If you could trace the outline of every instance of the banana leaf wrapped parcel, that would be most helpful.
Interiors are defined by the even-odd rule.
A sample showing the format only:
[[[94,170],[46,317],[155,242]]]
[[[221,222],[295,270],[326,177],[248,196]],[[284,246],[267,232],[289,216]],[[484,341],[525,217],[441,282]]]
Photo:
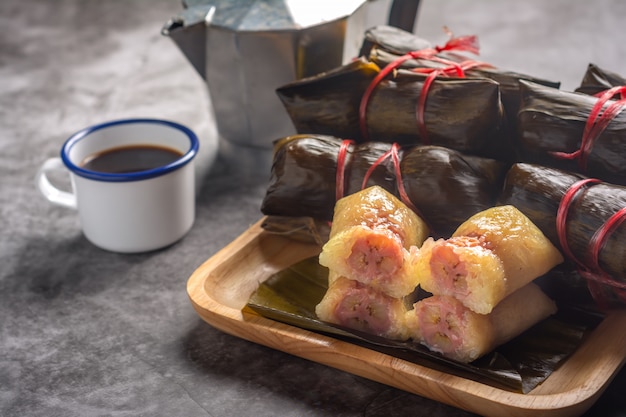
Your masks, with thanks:
[[[378,142],[369,142],[358,144],[327,135],[295,135],[280,139],[275,144],[274,157],[270,180],[261,208],[262,214],[286,218],[308,217],[324,221],[332,221],[334,205],[341,197],[352,194],[372,185],[378,185],[398,198],[421,215],[429,226],[433,236],[449,235],[460,224],[473,214],[493,206],[500,190],[507,167],[505,163],[487,158],[466,155],[448,148],[437,146],[413,146],[401,147],[397,144]]]
[[[612,100],[605,96],[601,98],[579,93],[568,92],[528,82],[520,81],[522,88],[522,99],[518,119],[518,133],[515,146],[519,149],[520,161],[539,164],[580,173],[616,184],[626,185],[626,112],[621,111],[626,102]]]
[[[359,58],[345,65],[315,76],[298,80],[280,87],[276,90],[298,133],[305,134],[311,133],[327,135],[350,139],[360,142],[371,140],[415,145],[424,144],[443,146],[466,153],[483,156],[493,153],[493,141],[508,140],[504,135],[504,116],[498,83],[487,79],[468,79],[439,78],[429,85],[426,104],[420,102],[420,98],[426,82],[426,75],[404,70],[395,71],[378,83],[367,100],[363,100],[366,93],[380,72],[380,68],[375,64]]]
[[[409,59],[403,62],[399,68],[412,70],[421,69],[434,69],[445,70],[445,77],[458,76],[458,67],[463,68],[463,76],[474,78],[484,78],[496,81],[500,85],[501,98],[511,129],[514,129],[520,98],[520,88],[519,81],[524,80],[559,89],[560,81],[553,81],[530,75],[504,69],[470,58],[463,54],[463,47],[458,44],[473,42],[476,48],[474,52],[478,52],[478,41],[469,37],[451,38],[452,45],[446,45],[436,48],[439,52],[431,59]],[[429,48],[428,42],[414,34],[398,28],[392,28],[383,25],[371,28],[366,31],[361,51],[361,56],[383,68],[398,59],[403,55],[415,50],[414,47]]]
[[[502,192],[498,200],[500,204],[514,205],[523,213],[561,250],[568,262],[570,271],[574,270],[579,273],[570,274],[571,279],[587,278],[589,285],[588,289],[597,301],[605,306],[626,305],[626,223],[626,187],[601,181],[566,171],[534,164],[519,163],[513,165],[507,173]],[[572,281],[569,285],[584,288]]]
[[[576,92],[592,95],[596,95],[613,87],[622,86],[626,85],[626,78],[616,73],[612,72],[600,67],[596,64],[590,63],[587,68],[580,85],[575,91]]]

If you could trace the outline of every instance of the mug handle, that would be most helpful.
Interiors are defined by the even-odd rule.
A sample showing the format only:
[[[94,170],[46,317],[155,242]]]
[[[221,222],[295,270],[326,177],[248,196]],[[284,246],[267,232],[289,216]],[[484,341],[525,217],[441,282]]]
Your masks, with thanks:
[[[68,172],[60,157],[47,159],[39,170],[36,176],[36,182],[39,189],[46,199],[53,203],[66,207],[76,209],[77,207],[77,202],[75,194],[56,188],[48,179],[47,173],[51,171],[63,171]]]

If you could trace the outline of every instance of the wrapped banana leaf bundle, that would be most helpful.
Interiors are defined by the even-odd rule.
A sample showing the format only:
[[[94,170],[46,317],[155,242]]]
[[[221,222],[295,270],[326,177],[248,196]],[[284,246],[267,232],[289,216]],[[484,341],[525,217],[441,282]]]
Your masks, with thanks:
[[[280,219],[308,217],[321,221],[332,221],[335,204],[341,197],[352,194],[372,185],[378,185],[400,199],[420,215],[430,227],[432,236],[448,236],[464,221],[472,215],[493,206],[497,198],[508,166],[502,162],[487,158],[466,155],[448,148],[436,146],[408,146],[403,148],[395,144],[378,142],[352,143],[328,135],[296,135],[280,139],[275,144],[274,157],[270,180],[261,208],[263,214]]]
[[[571,271],[578,272],[569,274],[571,280],[570,287],[586,288],[599,305],[606,307],[626,305],[626,224],[621,223],[626,219],[626,187],[588,178],[582,175],[539,165],[524,163],[513,164],[507,174],[499,203],[514,205],[531,220],[564,254]],[[580,286],[580,277],[587,280],[587,286]],[[564,277],[562,270],[555,275]]]
[[[298,80],[277,89],[277,94],[285,107],[298,133],[330,135],[362,142],[370,140],[386,142],[395,142],[405,145],[428,144],[448,147],[465,153],[483,156],[493,156],[493,142],[503,140],[504,116],[498,83],[487,79],[464,79],[440,78],[428,85],[427,103],[422,103],[422,93],[425,88],[426,75],[403,70],[393,72],[381,80],[366,98],[366,93],[381,71],[376,64],[358,58],[350,63],[318,75]]]
[[[626,79],[620,75],[602,68],[592,63],[590,63],[584,75],[580,85],[575,91],[581,93],[591,95],[595,95],[614,87],[626,85]]]
[[[522,91],[522,99],[518,119],[518,133],[516,146],[519,150],[520,161],[534,163],[577,172],[612,183],[626,185],[626,112],[620,112],[626,102],[600,98],[583,94],[563,91],[520,80]]]
[[[466,66],[464,76],[472,78],[485,78],[494,80],[500,85],[501,98],[512,129],[514,129],[517,112],[519,108],[520,93],[519,80],[525,80],[555,88],[560,88],[560,82],[548,80],[526,74],[501,69],[489,64],[471,59],[461,53],[453,46],[444,45],[443,47],[434,47],[440,51],[434,59],[410,59],[403,62],[399,68],[411,69],[426,68],[442,69],[449,68],[451,64],[462,64]],[[422,49],[429,48],[429,43],[417,36],[401,29],[385,26],[377,26],[366,31],[360,55],[382,68],[397,60],[401,56],[414,50],[414,46]],[[446,76],[453,76],[455,71],[446,72]],[[463,42],[463,38],[456,41]],[[455,42],[453,37],[450,42]]]

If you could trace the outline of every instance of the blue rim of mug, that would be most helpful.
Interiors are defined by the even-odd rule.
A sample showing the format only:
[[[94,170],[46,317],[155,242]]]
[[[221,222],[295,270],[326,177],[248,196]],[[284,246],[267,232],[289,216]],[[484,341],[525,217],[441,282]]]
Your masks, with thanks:
[[[177,123],[160,119],[138,118],[136,119],[125,119],[106,122],[86,128],[74,134],[66,141],[61,150],[61,158],[63,162],[69,170],[82,177],[101,181],[114,182],[123,182],[143,180],[160,176],[180,168],[190,162],[197,154],[199,147],[199,142],[195,133],[187,127]],[[87,136],[93,132],[113,126],[124,124],[159,124],[169,126],[182,132],[186,135],[190,142],[189,150],[177,160],[167,165],[149,170],[126,173],[106,173],[88,170],[81,167],[70,160],[69,155],[71,148]]]

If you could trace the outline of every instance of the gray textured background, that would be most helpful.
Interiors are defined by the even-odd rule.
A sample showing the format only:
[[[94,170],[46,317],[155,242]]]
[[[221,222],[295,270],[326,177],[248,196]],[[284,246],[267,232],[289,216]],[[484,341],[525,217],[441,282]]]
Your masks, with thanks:
[[[259,208],[267,176],[249,176],[215,162],[216,136],[204,83],[169,39],[159,35],[162,24],[181,9],[179,0],[3,0],[0,7],[0,415],[5,416],[378,416],[423,415],[457,417],[470,415],[463,411],[228,336],[203,323],[191,308],[184,286],[194,269],[260,217]],[[193,229],[180,243],[159,252],[139,255],[121,255],[100,251],[83,239],[75,212],[52,206],[39,195],[32,179],[44,159],[55,156],[68,135],[87,125],[119,117],[166,117],[187,125],[199,134],[203,148],[198,159],[197,219]],[[606,0],[593,1],[543,0],[425,0],[417,24],[417,33],[439,44],[446,40],[441,27],[447,25],[458,35],[477,34],[481,41],[482,59],[508,69],[562,81],[564,89],[575,89],[589,61],[626,75],[626,46],[622,29],[626,11],[626,2]],[[590,415],[625,415],[626,401],[619,395],[626,387],[626,377],[623,371]]]

